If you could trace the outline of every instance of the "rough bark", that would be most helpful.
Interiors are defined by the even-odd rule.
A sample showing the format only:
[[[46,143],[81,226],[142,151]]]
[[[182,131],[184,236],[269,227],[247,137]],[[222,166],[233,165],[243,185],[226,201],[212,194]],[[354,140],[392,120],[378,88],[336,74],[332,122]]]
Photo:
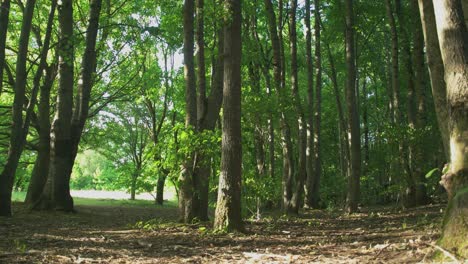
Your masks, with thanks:
[[[348,138],[350,149],[350,160],[348,164],[348,187],[346,203],[346,209],[348,213],[355,213],[358,209],[361,165],[359,116],[357,108],[355,88],[356,76],[356,70],[354,38],[355,32],[354,23],[353,0],[345,0],[345,12],[346,28],[345,32],[346,46],[346,63],[347,67],[346,92],[346,98],[348,117],[348,128],[349,126]]]
[[[223,111],[223,127],[221,168],[221,172],[218,189],[218,198],[214,222],[215,229],[220,229],[230,231],[243,231],[243,225],[241,211],[241,185],[242,163],[241,124],[241,56],[242,52],[241,39],[241,0],[225,0],[225,6],[228,12],[229,16],[225,18],[224,63]]]
[[[185,109],[186,109],[185,124],[187,128],[196,130],[197,122],[197,99],[196,84],[194,62],[194,16],[195,0],[185,0],[184,7],[184,45],[183,49],[184,57],[185,99],[186,104]],[[192,221],[195,216],[193,212],[193,186],[194,182],[192,178],[193,176],[193,155],[189,155],[183,163],[181,172],[179,178],[179,200],[180,220],[183,222],[188,223]]]
[[[5,64],[6,39],[8,28],[9,19],[10,5],[10,0],[2,0],[0,7],[0,95],[2,94],[3,88],[3,72]]]
[[[442,184],[448,192],[449,202],[444,221],[443,233],[440,242],[445,248],[455,248],[458,254],[466,258],[468,257],[468,250],[466,236],[468,232],[468,227],[466,219],[468,219],[468,157],[467,153],[468,147],[468,33],[460,0],[443,0],[434,2],[434,6],[438,35],[445,72],[445,80],[447,87],[447,100],[449,117],[448,121],[450,149],[450,163],[447,172],[442,178]]]
[[[35,5],[35,0],[28,0],[23,15],[16,65],[16,77],[14,91],[14,98],[12,110],[12,119],[13,123],[11,127],[9,147],[6,163],[0,175],[0,216],[11,216],[11,198],[14,181],[14,178],[21,154],[25,143],[27,132],[23,130],[23,126],[28,127],[27,118],[23,118],[23,106],[25,102],[27,74],[27,59],[29,40],[31,30],[33,13]]]
[[[444,148],[444,152],[448,162],[450,161],[450,150],[448,124],[448,111],[446,99],[447,99],[446,86],[444,78],[445,71],[438,38],[435,18],[434,7],[431,0],[418,0],[421,22],[424,35],[427,62],[429,70],[429,74],[431,82],[432,94],[436,111],[437,121],[442,138]]]

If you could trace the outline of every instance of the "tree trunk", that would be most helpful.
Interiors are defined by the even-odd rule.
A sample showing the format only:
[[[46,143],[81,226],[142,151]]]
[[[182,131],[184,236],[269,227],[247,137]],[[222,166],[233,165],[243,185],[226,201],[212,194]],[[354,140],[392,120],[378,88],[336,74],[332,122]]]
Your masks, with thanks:
[[[3,88],[3,72],[5,64],[6,39],[8,28],[9,20],[10,4],[10,0],[3,0],[1,1],[0,10],[0,95],[2,94]]]
[[[185,0],[184,7],[184,48],[183,46],[185,68],[184,68],[186,113],[185,122],[186,128],[192,129],[196,130],[197,122],[197,97],[194,62],[194,0]],[[179,208],[181,221],[188,223],[192,221],[195,216],[193,210],[193,188],[194,184],[193,175],[193,155],[189,155],[183,163],[181,173],[179,177],[180,186],[179,191]]]
[[[27,69],[27,59],[29,40],[31,30],[33,13],[35,5],[35,0],[28,0],[23,15],[16,66],[16,78],[14,90],[14,99],[12,111],[13,118],[12,116],[13,123],[11,127],[9,147],[6,163],[0,175],[0,216],[11,216],[11,198],[15,174],[23,148],[25,143],[27,132],[23,130],[23,126],[27,127],[30,125],[23,121],[23,106],[25,101],[26,91]],[[31,99],[32,103],[34,102],[32,97]]]
[[[41,90],[38,108],[38,120],[39,126],[38,133],[39,135],[38,152],[32,173],[31,178],[26,197],[25,203],[32,207],[39,201],[48,177],[50,161],[50,126],[51,128],[50,119],[50,94],[56,75],[56,71],[55,66],[46,68],[46,77],[44,85],[41,86]]]
[[[435,18],[434,7],[431,0],[418,0],[421,20],[424,36],[426,51],[427,62],[429,69],[433,98],[436,111],[437,120],[443,143],[445,156],[448,162],[450,161],[450,151],[448,123],[447,121],[449,117],[448,114],[447,97],[446,86],[444,78],[445,72],[438,38]]]
[[[306,171],[305,198],[305,205],[308,207],[312,207],[314,197],[313,193],[314,155],[313,157],[314,149],[313,129],[314,125],[313,123],[314,101],[313,72],[312,49],[311,15],[311,10],[310,0],[305,0],[305,9],[306,43],[306,52],[307,74],[307,90],[308,108],[309,112],[308,117],[307,136],[306,167]]]
[[[59,6],[59,32],[60,30],[58,53],[59,51],[59,86],[57,95],[56,112],[51,129],[51,159],[49,176],[52,180],[51,193],[45,195],[46,200],[51,199],[40,207],[44,209],[56,209],[66,211],[73,211],[73,200],[70,194],[69,182],[71,173],[72,151],[71,126],[73,99],[74,75],[74,51],[73,28],[73,9],[72,0],[62,0]]]
[[[321,40],[320,33],[321,35],[320,20],[320,4],[318,0],[315,0],[315,68],[316,74],[315,95],[315,100],[316,102],[314,111],[314,119],[315,123],[313,131],[313,142],[314,146],[313,149],[314,169],[312,189],[312,201],[311,207],[315,208],[319,207],[320,194],[319,193],[320,181],[322,169],[321,168],[321,157],[320,153],[321,141],[320,133],[321,129],[321,91],[322,87],[321,46]]]
[[[221,169],[218,191],[218,199],[216,209],[214,224],[215,229],[220,229],[230,231],[243,231],[242,215],[241,210],[241,184],[242,162],[241,125],[241,56],[242,52],[241,39],[241,0],[225,0],[225,7],[228,12],[229,16],[225,18],[224,63],[223,113],[223,127]]]
[[[449,118],[448,122],[450,142],[450,163],[448,169],[441,182],[448,192],[449,202],[444,219],[443,234],[440,242],[443,247],[457,250],[457,254],[464,258],[468,258],[467,236],[468,230],[466,219],[468,219],[468,157],[467,152],[468,144],[468,34],[460,0],[441,0],[434,2],[434,6],[438,35],[445,72],[445,80],[447,87],[447,98]]]
[[[164,191],[165,183],[167,176],[168,175],[163,172],[164,174],[159,176],[157,181],[156,194],[156,203],[160,205],[163,205],[164,201]]]
[[[346,60],[347,70],[346,93],[346,98],[348,114],[348,128],[349,126],[348,138],[350,149],[350,160],[348,164],[348,189],[346,203],[346,209],[348,213],[355,213],[358,209],[360,177],[361,164],[360,145],[360,138],[359,117],[357,108],[355,88],[356,76],[356,69],[354,39],[355,32],[354,23],[353,0],[345,0],[346,14],[345,13],[346,26],[345,36],[346,42]]]

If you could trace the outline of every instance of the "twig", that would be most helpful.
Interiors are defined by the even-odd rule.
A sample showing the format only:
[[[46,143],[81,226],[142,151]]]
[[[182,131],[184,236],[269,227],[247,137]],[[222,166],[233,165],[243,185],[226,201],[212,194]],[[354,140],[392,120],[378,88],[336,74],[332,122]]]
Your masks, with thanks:
[[[450,258],[457,263],[461,263],[460,262],[453,254],[448,251],[437,245],[426,243],[423,244],[433,247],[438,250],[442,252],[446,257]]]
[[[379,256],[384,250],[385,249],[393,244],[387,244],[387,245],[380,249],[380,251],[378,253],[374,258],[377,259]]]

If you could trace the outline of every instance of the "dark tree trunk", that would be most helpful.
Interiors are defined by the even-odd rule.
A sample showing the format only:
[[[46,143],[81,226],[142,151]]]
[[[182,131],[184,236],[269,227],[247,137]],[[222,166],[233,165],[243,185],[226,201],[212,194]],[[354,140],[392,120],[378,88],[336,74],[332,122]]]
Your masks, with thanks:
[[[215,229],[220,229],[230,231],[243,231],[243,226],[241,208],[241,186],[242,164],[241,123],[241,56],[242,52],[241,35],[241,0],[225,0],[225,7],[228,12],[229,16],[225,18],[224,49],[224,76],[223,99],[223,131],[222,144],[221,173],[219,181],[218,196],[214,224]]]
[[[319,191],[321,175],[322,170],[321,167],[321,139],[320,135],[321,129],[321,92],[322,86],[321,45],[320,41],[321,41],[320,33],[321,35],[320,20],[320,2],[317,0],[314,1],[315,9],[315,72],[316,79],[315,88],[315,109],[313,109],[315,123],[313,129],[313,145],[314,143],[313,152],[313,163],[314,168],[312,177],[311,198],[311,202],[310,206],[313,208],[318,208],[319,204],[320,196]]]
[[[167,177],[167,173],[166,175],[164,171],[163,173],[165,174],[159,176],[157,181],[156,194],[156,203],[160,205],[163,205],[164,201],[164,192],[165,182]]]
[[[455,249],[456,253],[463,258],[468,258],[468,249],[466,245],[466,239],[468,232],[468,226],[466,222],[468,215],[468,156],[466,152],[468,148],[468,109],[467,105],[468,99],[468,34],[460,0],[441,0],[434,2],[434,6],[438,35],[445,72],[445,80],[447,87],[447,100],[449,117],[448,121],[450,146],[450,163],[447,172],[443,175],[441,183],[448,192],[449,202],[445,215],[442,237],[440,243],[444,248]]]
[[[358,115],[355,90],[356,74],[356,69],[354,39],[355,32],[354,23],[353,0],[345,0],[345,6],[346,12],[345,16],[346,24],[346,31],[345,35],[346,43],[346,60],[347,70],[346,93],[346,98],[348,114],[348,128],[349,126],[348,138],[350,149],[350,159],[348,165],[348,189],[346,203],[346,209],[349,213],[353,213],[358,210],[360,178],[361,169],[360,140],[359,115]]]
[[[32,173],[31,178],[26,197],[25,203],[32,207],[39,201],[48,177],[50,161],[50,126],[51,128],[50,119],[50,92],[56,76],[56,71],[55,67],[48,67],[46,71],[46,78],[43,86],[41,86],[39,103],[38,108],[38,126],[39,124],[38,133],[39,135],[38,152]]]
[[[15,174],[25,142],[27,133],[27,128],[29,127],[28,118],[23,119],[23,107],[25,100],[26,92],[27,70],[27,59],[29,40],[31,30],[33,13],[35,5],[35,0],[28,0],[23,15],[16,66],[16,77],[14,91],[14,99],[12,111],[12,116],[13,123],[11,127],[9,147],[6,163],[0,175],[0,216],[11,216],[11,198]],[[33,105],[35,100],[31,97],[31,105]]]
[[[185,93],[186,111],[185,124],[187,128],[196,130],[197,124],[197,98],[196,83],[194,63],[194,16],[195,0],[185,0],[184,7],[184,45],[183,49],[185,66],[184,70],[185,84]],[[193,187],[195,183],[193,177],[194,173],[193,162],[193,155],[189,155],[183,163],[182,166],[182,170],[179,179],[179,205],[181,221],[188,223],[192,221],[195,216],[193,210]]]
[[[0,95],[2,94],[3,88],[3,72],[5,64],[6,39],[8,28],[9,20],[10,4],[10,0],[3,0],[1,1],[0,10]]]

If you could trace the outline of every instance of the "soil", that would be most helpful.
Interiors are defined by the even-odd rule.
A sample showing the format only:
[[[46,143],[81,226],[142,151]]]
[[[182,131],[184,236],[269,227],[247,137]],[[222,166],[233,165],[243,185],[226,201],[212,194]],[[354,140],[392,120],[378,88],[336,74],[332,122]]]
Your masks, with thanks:
[[[403,263],[430,262],[433,254],[438,250],[433,245],[439,237],[444,205],[431,205],[407,210],[384,207],[363,209],[360,214],[346,215],[339,211],[304,210],[299,217],[277,217],[271,214],[259,221],[246,221],[247,234],[226,234],[213,232],[210,228],[210,223],[183,225],[177,223],[177,208],[161,207],[154,208],[138,207],[76,206],[78,213],[68,214],[57,212],[28,212],[22,204],[14,204],[14,218],[0,218],[0,263]]]

